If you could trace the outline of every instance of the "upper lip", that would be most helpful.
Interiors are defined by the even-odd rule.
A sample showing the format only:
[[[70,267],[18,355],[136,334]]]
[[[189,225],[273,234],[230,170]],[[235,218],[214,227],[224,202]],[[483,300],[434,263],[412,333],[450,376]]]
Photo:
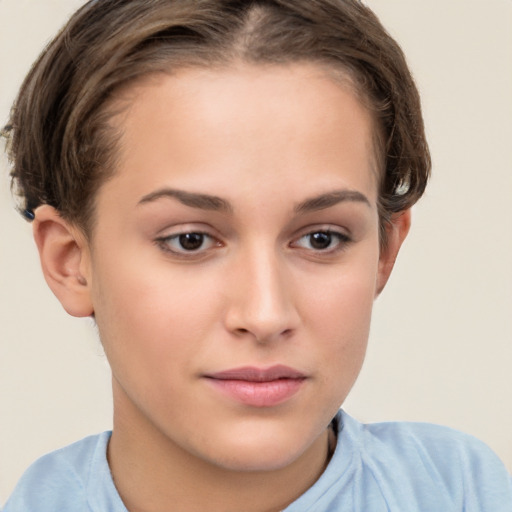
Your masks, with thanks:
[[[267,382],[282,379],[303,379],[307,377],[301,372],[293,368],[283,365],[277,365],[267,368],[261,368],[248,366],[230,369],[206,375],[206,377],[219,380],[240,380],[252,382]]]

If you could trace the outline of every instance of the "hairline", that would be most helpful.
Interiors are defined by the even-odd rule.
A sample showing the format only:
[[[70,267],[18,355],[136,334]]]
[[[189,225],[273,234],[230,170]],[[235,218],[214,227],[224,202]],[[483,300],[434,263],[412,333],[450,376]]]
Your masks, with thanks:
[[[309,58],[290,58],[282,62],[268,62],[227,56],[208,62],[198,56],[175,66],[171,60],[165,68],[146,72],[132,79],[118,85],[112,90],[108,99],[100,105],[94,115],[106,117],[106,135],[110,137],[109,166],[111,170],[107,172],[100,164],[98,185],[90,201],[85,219],[71,220],[90,242],[94,234],[94,230],[98,222],[96,199],[102,186],[115,177],[120,170],[120,144],[124,133],[120,119],[132,106],[137,99],[129,93],[138,88],[142,88],[159,77],[170,77],[178,79],[183,72],[205,69],[214,72],[219,72],[242,69],[243,67],[280,68],[303,64],[315,67],[323,72],[325,77],[348,93],[352,94],[370,118],[371,125],[370,170],[374,176],[377,190],[377,203],[379,204],[381,186],[385,172],[384,137],[376,113],[371,107],[371,101],[361,86],[358,86],[354,73],[349,67],[333,60]],[[379,207],[379,224],[387,220],[381,217],[381,212]],[[381,239],[384,232],[381,225]]]

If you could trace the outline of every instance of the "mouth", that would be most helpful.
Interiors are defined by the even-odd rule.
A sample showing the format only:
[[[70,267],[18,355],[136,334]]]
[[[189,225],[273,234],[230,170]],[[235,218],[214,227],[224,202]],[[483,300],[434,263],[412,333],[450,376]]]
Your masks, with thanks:
[[[291,399],[302,387],[308,377],[298,370],[282,365],[277,365],[265,369],[253,367],[241,367],[205,375],[204,377],[214,389],[231,399],[248,406],[263,408],[277,406]]]

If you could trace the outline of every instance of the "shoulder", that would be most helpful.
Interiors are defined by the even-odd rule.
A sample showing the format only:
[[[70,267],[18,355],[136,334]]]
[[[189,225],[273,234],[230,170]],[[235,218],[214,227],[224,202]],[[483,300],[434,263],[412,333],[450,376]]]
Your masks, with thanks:
[[[400,483],[406,481],[415,494],[423,494],[427,488],[439,495],[444,494],[449,502],[463,505],[465,510],[475,510],[512,511],[512,480],[504,465],[494,452],[483,442],[472,436],[447,427],[425,423],[399,422],[389,422],[369,424],[361,424],[343,413],[343,422],[348,430],[352,430],[355,439],[359,445],[361,463],[368,468],[374,478],[382,482],[383,489],[390,481],[392,487],[400,488]]]
[[[402,422],[383,422],[370,424],[361,424],[361,438],[363,445],[370,449],[382,449],[389,454],[398,455],[406,455],[408,459],[421,458],[424,464],[431,463],[440,468],[445,466],[467,468],[477,464],[504,469],[503,464],[495,454],[485,443],[470,435],[448,427],[426,423]]]
[[[80,512],[88,510],[87,505],[87,488],[89,484],[95,459],[105,459],[106,448],[110,435],[109,431],[102,434],[91,436],[42,457],[32,464],[23,475],[5,506],[4,512],[47,512],[59,510],[66,510],[66,512]]]

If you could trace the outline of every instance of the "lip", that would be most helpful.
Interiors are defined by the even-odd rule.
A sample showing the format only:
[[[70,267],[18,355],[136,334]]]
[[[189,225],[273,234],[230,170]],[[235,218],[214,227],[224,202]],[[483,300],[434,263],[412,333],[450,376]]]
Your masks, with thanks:
[[[307,377],[300,371],[284,365],[276,365],[268,368],[246,367],[235,368],[203,376],[214,389],[234,400],[248,406],[257,407],[271,407],[279,405],[285,402],[295,395],[302,387]]]

